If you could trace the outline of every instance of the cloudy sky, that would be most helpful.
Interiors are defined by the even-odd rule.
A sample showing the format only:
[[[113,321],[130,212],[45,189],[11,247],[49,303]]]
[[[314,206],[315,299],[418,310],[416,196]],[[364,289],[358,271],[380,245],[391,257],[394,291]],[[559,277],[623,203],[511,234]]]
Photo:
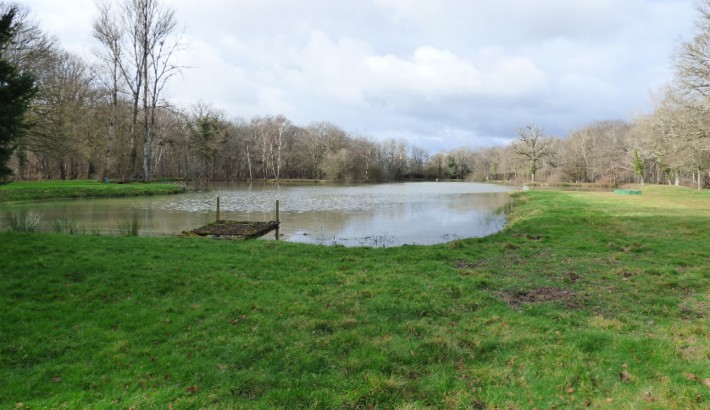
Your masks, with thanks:
[[[497,145],[514,138],[516,129],[533,122],[549,134],[561,136],[595,120],[629,119],[650,109],[650,94],[673,78],[671,57],[681,41],[691,35],[694,17],[693,0],[256,0],[163,0],[176,14],[185,31],[187,50],[180,58],[189,69],[173,80],[165,97],[184,107],[201,101],[223,111],[228,118],[250,118],[257,115],[283,114],[298,126],[317,121],[328,121],[372,139],[403,138],[432,152],[465,146],[474,147]],[[96,13],[93,0],[23,0],[46,33],[56,36],[63,47],[90,60],[92,47],[91,25]]]

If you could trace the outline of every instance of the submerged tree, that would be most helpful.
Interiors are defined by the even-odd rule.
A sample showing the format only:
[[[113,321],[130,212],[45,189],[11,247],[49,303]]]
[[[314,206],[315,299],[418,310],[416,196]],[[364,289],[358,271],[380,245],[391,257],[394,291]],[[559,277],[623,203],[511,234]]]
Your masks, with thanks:
[[[16,141],[26,127],[24,116],[31,100],[36,91],[33,77],[27,73],[20,72],[17,67],[6,60],[5,52],[15,36],[17,27],[14,21],[18,9],[12,8],[0,16],[0,180],[12,174],[12,170],[7,167],[7,163],[16,147]]]

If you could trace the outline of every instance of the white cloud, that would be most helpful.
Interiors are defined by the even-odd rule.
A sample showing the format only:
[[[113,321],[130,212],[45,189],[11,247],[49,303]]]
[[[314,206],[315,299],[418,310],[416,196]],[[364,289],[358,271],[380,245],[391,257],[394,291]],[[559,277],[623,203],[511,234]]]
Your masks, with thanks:
[[[298,124],[327,120],[374,138],[404,137],[433,151],[465,145],[487,145],[513,136],[518,127],[533,121],[557,136],[594,119],[621,118],[647,104],[647,92],[669,80],[672,73],[670,57],[680,38],[692,28],[693,0],[508,0],[486,1],[454,0],[302,0],[297,2],[284,0],[165,0],[185,25],[191,48],[183,57],[189,68],[170,85],[168,97],[186,105],[202,100],[226,111],[231,118],[282,113]],[[25,0],[44,28],[74,52],[92,48],[90,30],[94,7],[92,0]]]

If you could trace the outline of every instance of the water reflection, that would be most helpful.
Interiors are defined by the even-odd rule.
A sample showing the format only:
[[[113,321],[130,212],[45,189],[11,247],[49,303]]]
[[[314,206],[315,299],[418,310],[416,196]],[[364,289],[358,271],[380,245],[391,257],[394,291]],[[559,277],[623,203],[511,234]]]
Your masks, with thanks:
[[[499,210],[509,203],[509,187],[470,183],[446,183],[442,182],[344,186],[295,186],[219,184],[211,186],[203,191],[174,196],[45,202],[37,204],[17,205],[3,208],[0,213],[16,212],[27,208],[42,215],[41,230],[50,231],[53,222],[60,218],[73,220],[88,230],[96,229],[102,233],[119,234],[119,223],[137,216],[140,221],[142,235],[173,235],[214,221],[216,198],[220,198],[222,219],[249,221],[274,220],[275,200],[280,200],[282,239],[298,242],[352,246],[397,246],[405,244],[431,244],[451,241],[460,238],[485,236],[500,230],[505,222],[504,216]]]

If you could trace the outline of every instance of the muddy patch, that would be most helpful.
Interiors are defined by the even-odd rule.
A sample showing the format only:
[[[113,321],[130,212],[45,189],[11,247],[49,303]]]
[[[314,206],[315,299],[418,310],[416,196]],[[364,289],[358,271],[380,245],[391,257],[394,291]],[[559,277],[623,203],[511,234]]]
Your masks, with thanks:
[[[547,302],[560,301],[565,302],[565,306],[570,309],[578,308],[577,297],[576,292],[566,289],[551,287],[543,287],[534,289],[511,292],[501,292],[500,297],[512,307],[518,308],[525,304],[534,304]]]
[[[487,262],[484,260],[470,261],[462,260],[460,260],[456,262],[456,268],[460,270],[464,270],[473,269],[484,266]]]
[[[516,234],[512,236],[523,238],[530,240],[535,241],[537,241],[542,240],[544,236],[541,234]]]

